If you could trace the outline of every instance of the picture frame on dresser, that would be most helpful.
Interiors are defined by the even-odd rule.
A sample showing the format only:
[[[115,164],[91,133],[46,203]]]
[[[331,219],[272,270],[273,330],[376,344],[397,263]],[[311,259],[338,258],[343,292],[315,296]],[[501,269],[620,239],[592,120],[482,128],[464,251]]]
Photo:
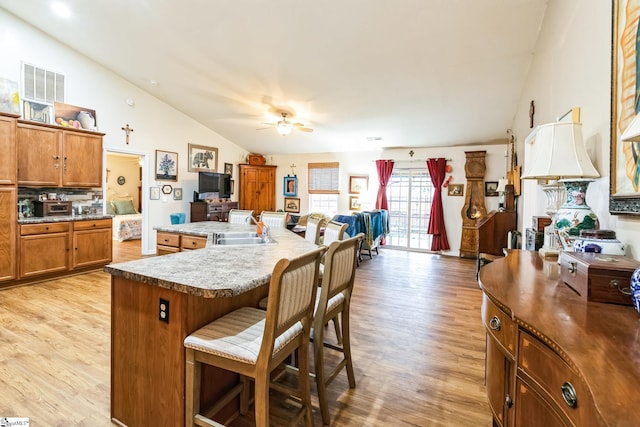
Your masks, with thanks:
[[[634,172],[640,167],[640,161],[634,156],[640,149],[640,141],[622,141],[621,136],[630,125],[636,115],[636,81],[638,77],[636,62],[640,52],[636,52],[636,42],[625,43],[624,40],[635,40],[638,24],[637,16],[634,12],[640,4],[639,0],[613,0],[612,51],[612,57],[611,120],[609,202],[609,210],[611,214],[625,214],[640,215],[640,176]]]

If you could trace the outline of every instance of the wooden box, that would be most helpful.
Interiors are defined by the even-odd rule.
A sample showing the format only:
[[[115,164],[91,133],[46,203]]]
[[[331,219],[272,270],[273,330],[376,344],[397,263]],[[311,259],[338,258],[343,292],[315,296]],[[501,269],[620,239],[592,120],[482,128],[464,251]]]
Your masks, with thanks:
[[[550,217],[546,216],[533,216],[532,220],[532,227],[536,232],[540,232],[544,231],[544,227],[551,224],[552,221]]]
[[[266,161],[265,157],[261,155],[257,154],[249,154],[248,157],[248,164],[252,165],[256,165],[260,166],[265,165]]]
[[[574,290],[586,301],[632,305],[632,300],[630,294],[630,278],[635,269],[640,266],[640,262],[622,255],[609,255],[594,253],[572,252],[562,251],[560,255],[560,274],[563,281]]]

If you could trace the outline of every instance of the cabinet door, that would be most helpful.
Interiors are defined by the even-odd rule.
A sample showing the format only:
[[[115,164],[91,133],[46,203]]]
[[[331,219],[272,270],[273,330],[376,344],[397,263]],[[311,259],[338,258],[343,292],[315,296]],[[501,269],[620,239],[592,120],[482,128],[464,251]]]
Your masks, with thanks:
[[[16,171],[17,167],[16,158],[16,130],[15,123],[17,121],[13,118],[2,116],[0,114],[0,153],[2,153],[2,161],[0,161],[0,185],[16,185]]]
[[[239,201],[240,205],[240,209],[253,210],[255,215],[259,215],[261,211],[257,211],[258,207],[256,202],[258,198],[259,190],[260,190],[258,169],[255,167],[245,167],[241,166],[240,187]]]
[[[38,234],[33,235],[21,236],[20,241],[20,253],[19,272],[21,278],[26,278],[43,274],[68,271],[69,262],[69,232],[62,232],[60,233]]]
[[[3,218],[0,222],[0,281],[5,281],[15,279],[16,273],[16,216],[17,190],[14,188],[0,188],[0,218]]]
[[[505,427],[513,425],[513,416],[511,416],[513,404],[511,388],[512,388],[514,369],[514,363],[509,360],[500,349],[496,341],[492,338],[490,334],[486,334],[486,363],[485,380],[489,404],[492,410],[495,422],[499,426]]]
[[[259,188],[256,204],[257,204],[257,212],[259,213],[263,211],[275,211],[275,180],[273,168],[261,168],[258,170]]]
[[[72,269],[106,264],[110,262],[112,258],[112,233],[111,228],[104,228],[100,229],[74,231],[73,237]]]
[[[18,123],[16,138],[17,142],[18,184],[28,186],[55,187],[59,186],[62,167],[62,160],[60,150],[60,143],[58,130],[50,128]]]
[[[102,174],[102,136],[64,130],[62,133],[62,185],[68,187],[100,187],[102,184],[101,180]]]

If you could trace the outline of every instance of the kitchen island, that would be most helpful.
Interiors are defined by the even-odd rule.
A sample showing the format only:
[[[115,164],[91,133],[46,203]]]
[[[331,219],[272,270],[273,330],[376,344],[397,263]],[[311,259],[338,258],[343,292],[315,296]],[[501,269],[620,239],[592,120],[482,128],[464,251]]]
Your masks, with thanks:
[[[267,295],[272,270],[278,259],[295,257],[313,250],[316,246],[285,229],[271,229],[272,243],[244,245],[214,245],[215,233],[234,231],[253,231],[255,227],[215,222],[201,222],[158,227],[157,231],[207,237],[206,248],[105,266],[105,271],[112,275],[112,300],[111,415],[114,422],[132,427],[141,426],[184,426],[184,338],[201,327],[227,313],[243,306],[257,306],[260,299]],[[202,404],[206,406],[216,399],[225,388],[237,381],[237,375],[210,367],[203,369]],[[235,410],[232,405],[223,416],[230,416]]]

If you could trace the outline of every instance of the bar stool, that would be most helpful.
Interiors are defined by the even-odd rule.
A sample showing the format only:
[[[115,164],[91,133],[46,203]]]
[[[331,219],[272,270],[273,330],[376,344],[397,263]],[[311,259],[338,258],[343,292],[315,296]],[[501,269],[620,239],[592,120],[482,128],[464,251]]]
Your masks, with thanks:
[[[253,210],[247,210],[231,209],[228,214],[228,224],[250,224],[250,218],[253,214]]]
[[[323,423],[327,426],[330,422],[326,388],[344,368],[346,370],[350,389],[356,387],[351,352],[349,315],[350,309],[350,302],[355,276],[358,248],[365,234],[361,233],[356,236],[345,240],[332,242],[328,248],[324,258],[325,264],[320,292],[316,298],[316,303],[313,327],[313,337],[315,377]],[[325,342],[325,327],[331,319],[338,328],[335,318],[340,317],[340,330],[342,338],[337,345]],[[325,374],[324,357],[324,348],[342,353],[342,359],[338,365],[329,372]]]
[[[292,260],[282,259],[274,267],[269,287],[268,303],[266,312],[252,307],[243,307],[215,320],[191,334],[184,341],[186,360],[185,373],[186,387],[185,426],[217,424],[205,415],[213,416],[228,404],[236,396],[240,395],[240,414],[248,412],[250,387],[248,379],[255,380],[255,392],[254,401],[256,425],[262,427],[269,426],[269,394],[271,372],[296,350],[300,361],[299,393],[303,406],[296,415],[296,422],[304,417],[306,426],[313,426],[308,369],[310,332],[317,286],[319,263],[325,248],[320,248]],[[217,401],[210,410],[200,410],[201,369],[203,363],[241,374],[241,381]]]

